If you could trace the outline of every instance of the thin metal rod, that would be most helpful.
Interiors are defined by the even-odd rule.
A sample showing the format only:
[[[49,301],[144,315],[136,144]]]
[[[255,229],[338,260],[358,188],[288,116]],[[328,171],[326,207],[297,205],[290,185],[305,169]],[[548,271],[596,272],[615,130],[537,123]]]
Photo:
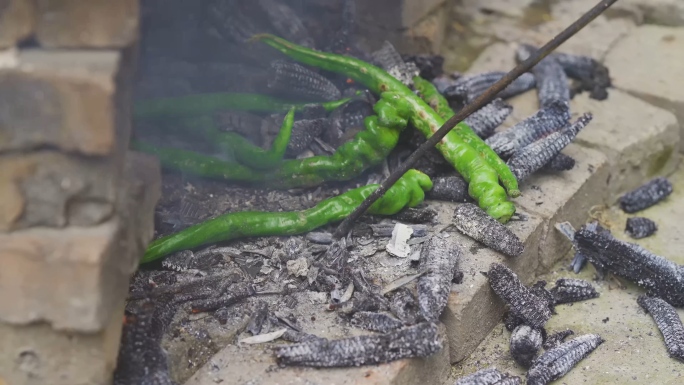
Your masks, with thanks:
[[[355,221],[368,210],[371,205],[376,201],[428,151],[432,148],[458,124],[471,114],[493,100],[499,92],[503,90],[518,77],[527,72],[545,57],[601,14],[618,0],[603,0],[560,33],[524,61],[519,64],[472,102],[467,105],[442,125],[443,126],[413,152],[394,172],[389,175],[373,193],[369,196],[339,225],[334,234],[335,238],[339,239],[347,235]]]

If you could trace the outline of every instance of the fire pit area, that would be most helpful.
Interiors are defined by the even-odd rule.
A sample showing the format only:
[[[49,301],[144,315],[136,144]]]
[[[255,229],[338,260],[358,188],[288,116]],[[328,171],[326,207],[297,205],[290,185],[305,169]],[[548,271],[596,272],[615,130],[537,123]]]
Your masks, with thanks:
[[[668,84],[682,74],[675,64],[684,50],[684,23],[673,14],[684,10],[668,3],[632,0],[616,4],[468,118],[422,158],[343,235],[336,226],[452,116],[591,7],[596,1],[457,1],[435,0],[330,1],[310,0],[90,2],[88,6],[13,0],[0,9],[0,99],[6,107],[0,115],[0,193],[0,325],[0,384],[416,384],[479,383],[464,376],[496,367],[504,383],[548,383],[612,346],[609,330],[583,322],[574,334],[555,334],[573,319],[571,302],[600,304],[613,275],[642,287],[620,285],[656,322],[639,324],[640,334],[652,333],[654,355],[678,358],[676,342],[661,341],[658,328],[679,328],[661,321],[678,302],[679,282],[641,267],[620,269],[635,254],[663,267],[680,257],[654,245],[682,241],[661,227],[672,222],[662,210],[679,201],[683,93]],[[574,357],[566,368],[545,363],[555,353]],[[658,255],[631,249],[622,240],[641,244]],[[601,377],[584,374],[589,383]]]

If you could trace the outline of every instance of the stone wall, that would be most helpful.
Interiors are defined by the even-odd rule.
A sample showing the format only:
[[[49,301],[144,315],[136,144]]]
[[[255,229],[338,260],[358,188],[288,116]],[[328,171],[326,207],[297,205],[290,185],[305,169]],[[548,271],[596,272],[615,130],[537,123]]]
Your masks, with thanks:
[[[160,170],[156,159],[127,151],[131,128],[130,110],[133,72],[135,65],[139,13],[138,0],[8,0],[0,2],[0,267],[0,384],[100,385],[110,383],[117,356],[128,281],[153,234],[153,209],[160,193]]]

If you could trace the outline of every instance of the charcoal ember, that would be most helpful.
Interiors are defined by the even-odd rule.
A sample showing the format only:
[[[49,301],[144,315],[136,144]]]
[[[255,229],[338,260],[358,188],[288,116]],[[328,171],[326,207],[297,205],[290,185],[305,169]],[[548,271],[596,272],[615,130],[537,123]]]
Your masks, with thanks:
[[[249,323],[247,326],[247,330],[253,335],[257,335],[261,334],[264,326],[267,321],[269,312],[268,305],[263,301],[256,301],[252,306],[252,312]]]
[[[564,376],[578,363],[596,349],[596,348],[605,341],[597,334],[586,334],[573,339],[547,351],[534,360],[527,376],[527,384],[532,385],[545,385]]]
[[[289,96],[294,96],[319,99],[327,101],[339,100],[341,97],[341,92],[332,82],[321,75],[296,63],[290,62],[283,60],[275,60],[270,64],[271,73],[268,87],[279,92],[285,93]]]
[[[504,131],[495,134],[485,140],[492,150],[502,157],[507,159],[517,151],[550,134],[564,128],[570,120],[570,114],[568,104],[558,101],[541,108],[536,113],[510,128]]]
[[[220,291],[216,297],[196,300],[191,303],[191,311],[194,313],[206,312],[216,310],[222,307],[230,306],[252,296],[256,293],[254,287],[249,283],[240,282],[230,286],[225,290]]]
[[[599,297],[599,294],[590,282],[581,279],[565,278],[557,279],[555,286],[550,290],[552,294],[556,304],[560,304],[569,303],[591,299]]]
[[[352,299],[342,304],[339,310],[342,314],[352,315],[358,312],[375,312],[382,311],[387,309],[387,303],[373,295],[359,292],[354,292]]]
[[[562,153],[559,153],[548,163],[543,167],[543,170],[555,172],[562,171],[567,171],[573,169],[576,163],[575,159],[569,156]]]
[[[514,313],[515,312],[510,311],[508,312],[507,312],[504,318],[504,325],[509,332],[511,332],[517,328],[518,326],[523,325],[525,321]]]
[[[369,101],[364,98],[354,98],[332,112],[330,119],[332,123],[328,130],[323,132],[322,139],[337,146],[352,138],[359,132],[365,129],[365,119],[374,114],[373,110],[373,106]]]
[[[274,349],[278,364],[285,366],[335,367],[345,367],[380,364],[395,361],[400,359],[418,357],[427,357],[441,350],[444,343],[443,337],[439,332],[436,325],[428,323],[421,323],[384,334],[354,337],[337,340],[320,340],[293,345],[279,346]]]
[[[635,239],[640,239],[648,237],[654,234],[657,230],[657,226],[655,222],[650,219],[643,217],[633,217],[627,219],[625,232],[631,237]]]
[[[457,270],[457,265],[462,252],[459,246],[448,239],[437,236],[433,236],[426,242],[423,245],[420,258],[422,268],[427,269],[427,273],[418,278],[417,285],[417,292],[418,302],[422,316],[429,322],[437,322],[447,303],[452,284],[452,280]]]
[[[389,307],[393,315],[406,324],[411,325],[418,323],[421,319],[420,308],[416,299],[409,289],[403,287],[394,291],[389,303]]]
[[[206,29],[221,40],[225,40],[240,44],[246,41],[256,34],[261,33],[270,28],[258,22],[262,20],[250,16],[250,6],[254,3],[248,3],[237,0],[227,0],[225,1],[215,1],[208,4],[205,13],[205,19]]]
[[[546,289],[547,281],[541,280],[535,283],[529,290],[537,297],[541,299],[546,302],[547,306],[554,312],[554,307],[556,303],[556,300],[553,293],[550,290]]]
[[[468,116],[464,121],[479,137],[485,139],[494,134],[495,129],[501,125],[511,113],[514,107],[504,102],[502,99],[498,98]]]
[[[350,254],[349,249],[351,245],[346,238],[341,238],[341,239],[333,241],[323,255],[320,260],[326,267],[338,271],[342,271],[346,267]]]
[[[353,326],[376,332],[386,333],[404,326],[402,322],[387,314],[374,312],[357,312],[352,317],[350,322]]]
[[[588,261],[586,257],[580,253],[576,251],[571,262],[570,267],[573,271],[576,275],[577,274],[583,269],[587,262]]]
[[[577,80],[577,85],[576,89],[578,92],[587,91],[590,93],[590,98],[598,100],[605,100],[608,95],[607,90],[611,85],[611,81],[608,68],[596,60],[590,57],[557,52],[550,55],[558,62],[569,77]]]
[[[540,330],[551,317],[551,311],[546,301],[536,296],[526,287],[522,284],[515,273],[507,267],[501,264],[495,263],[491,265],[487,275],[491,286],[495,293],[505,302],[510,306],[511,313],[522,320],[524,324]]]
[[[333,39],[327,45],[325,51],[343,55],[351,56],[364,61],[368,62],[372,59],[367,53],[358,46],[358,41],[355,35],[357,26],[356,15],[356,4],[355,0],[342,0],[341,18],[342,24],[340,29],[333,34]]]
[[[583,268],[587,261],[586,257],[581,254],[578,247],[574,237],[575,237],[576,230],[574,228],[569,222],[560,222],[562,223],[557,223],[554,227],[563,235],[569,240],[571,241],[575,250],[575,254],[571,263],[570,268],[577,274]]]
[[[123,326],[121,345],[114,377],[114,385],[144,384],[167,385],[178,385],[171,379],[167,356],[161,345],[162,338],[175,313],[176,307],[165,305],[154,305],[150,301],[146,301],[141,304],[137,303],[128,305],[126,320]]]
[[[402,59],[406,62],[413,62],[420,71],[419,76],[424,79],[430,81],[443,74],[444,57],[439,55],[429,55],[426,54],[422,55],[402,55]]]
[[[558,346],[564,342],[567,337],[574,334],[573,330],[567,329],[561,331],[550,334],[547,336],[542,346],[545,350],[549,350]]]
[[[447,84],[446,79],[442,79],[438,84],[434,83],[437,87],[439,92],[446,96],[446,94],[452,94],[453,98],[459,95],[465,98],[465,102],[468,103],[481,95],[490,87],[502,78],[507,72],[495,71],[476,74],[459,76]],[[505,88],[504,90],[497,94],[497,98],[507,99],[532,89],[536,86],[535,76],[531,73],[524,73]]]
[[[314,48],[314,40],[295,11],[282,1],[272,0],[257,0],[262,12],[268,19],[271,25],[278,34],[285,39],[309,48]]]
[[[216,113],[214,117],[214,121],[220,129],[225,131],[234,132],[248,139],[253,143],[261,143],[263,139],[261,131],[261,126],[272,122],[264,122],[263,118],[257,115],[242,111],[234,111],[221,111]],[[279,127],[279,124],[273,124],[274,126]],[[279,120],[282,122],[282,115]]]
[[[476,205],[471,203],[465,203],[460,205],[456,208],[454,213],[453,222],[457,230],[490,248],[503,254],[510,257],[516,257],[521,255],[524,250],[524,245],[520,239],[508,228],[488,215]]]
[[[670,195],[673,191],[673,185],[665,178],[661,177],[657,177],[632,191],[625,194],[618,200],[623,211],[627,213],[634,213],[645,209],[658,203]]]
[[[413,78],[419,75],[420,71],[414,62],[405,62],[394,46],[389,41],[384,41],[380,49],[372,53],[372,62],[383,69],[405,85],[409,87],[413,86]]]
[[[295,121],[292,128],[290,140],[288,143],[286,151],[286,155],[291,156],[295,156],[303,152],[315,139],[320,137],[323,132],[329,131],[332,124],[331,120],[327,118],[321,118],[317,119],[308,119]]]
[[[392,215],[391,218],[398,221],[416,224],[430,223],[437,217],[437,212],[429,207],[420,207],[416,208],[407,208],[402,210],[396,214]],[[427,227],[425,227],[425,231],[423,234],[423,230],[412,225],[414,229],[414,237],[424,236],[427,232]]]
[[[390,303],[385,297],[380,294],[380,288],[376,285],[372,284],[365,276],[362,269],[356,269],[351,272],[351,278],[354,285],[356,292],[360,292],[369,297],[373,300],[377,309],[382,310],[388,310],[390,307]]]
[[[542,108],[552,103],[560,101],[569,104],[570,96],[569,80],[563,68],[555,57],[551,56],[547,56],[538,63],[532,68],[532,72],[535,78],[538,92],[539,103]],[[535,47],[523,44],[518,48],[517,55],[519,61],[524,61],[537,50]]]
[[[684,326],[674,307],[661,299],[656,297],[651,297],[644,295],[640,295],[637,300],[638,304],[648,313],[651,315],[662,335],[670,357],[674,358],[684,362]]]
[[[430,191],[426,192],[426,198],[436,200],[454,202],[460,202],[464,203],[470,200],[468,193],[468,185],[461,176],[448,176],[446,177],[438,177],[433,179],[433,187]]]
[[[532,361],[542,346],[542,334],[540,330],[526,325],[520,325],[511,333],[510,346],[510,353],[514,360],[520,365],[527,368],[531,365]]]
[[[180,272],[185,271],[192,269],[195,263],[195,257],[194,253],[190,250],[182,250],[177,252],[173,253],[165,258],[162,262],[162,267],[172,270]]]
[[[521,379],[516,376],[512,376],[507,373],[501,372],[495,368],[487,368],[489,369],[484,369],[459,379],[453,385],[521,385]]]
[[[581,227],[575,236],[580,253],[588,258],[590,262],[599,269],[609,272],[632,281],[652,294],[658,296],[674,306],[684,306],[684,266],[678,265],[660,256],[654,254],[638,245],[616,239],[609,231],[603,228],[595,221]]]
[[[315,103],[309,104],[303,106],[302,110],[299,115],[295,115],[298,117],[300,115],[302,120],[310,120],[323,118],[327,117],[328,113],[323,105]]]
[[[555,157],[569,144],[574,140],[579,132],[592,120],[593,116],[589,113],[585,113],[575,122],[559,131],[553,133],[521,149],[514,153],[507,163],[509,167],[518,180],[522,181],[543,167]]]

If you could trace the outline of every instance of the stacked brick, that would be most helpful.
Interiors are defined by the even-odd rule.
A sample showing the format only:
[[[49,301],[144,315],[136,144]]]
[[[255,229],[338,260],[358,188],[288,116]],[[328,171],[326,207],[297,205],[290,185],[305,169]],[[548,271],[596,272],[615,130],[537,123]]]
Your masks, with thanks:
[[[100,385],[110,383],[118,352],[124,304],[130,277],[153,234],[153,211],[160,192],[160,170],[156,159],[127,150],[131,129],[130,106],[139,14],[138,0],[0,0],[0,384]]]

